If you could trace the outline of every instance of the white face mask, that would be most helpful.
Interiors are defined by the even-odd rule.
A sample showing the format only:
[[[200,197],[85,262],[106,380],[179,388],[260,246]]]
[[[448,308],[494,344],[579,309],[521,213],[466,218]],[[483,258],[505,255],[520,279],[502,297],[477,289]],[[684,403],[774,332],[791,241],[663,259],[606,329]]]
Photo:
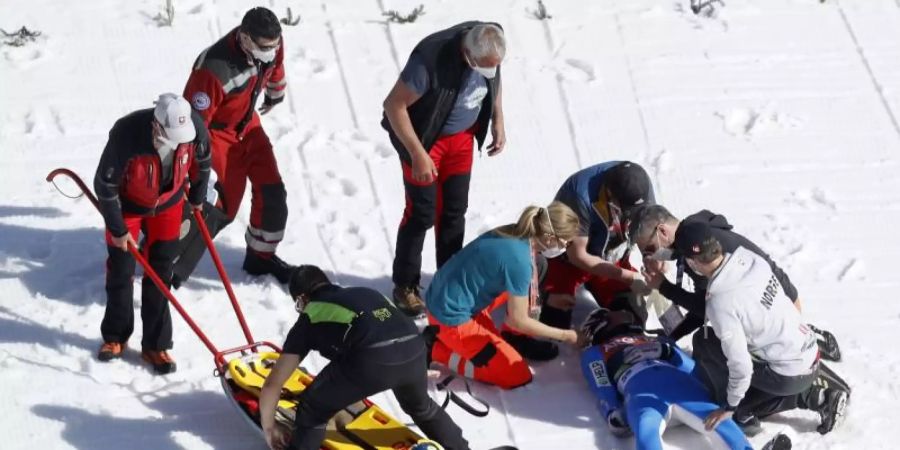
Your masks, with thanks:
[[[673,256],[673,250],[669,248],[662,246],[660,238],[658,228],[655,232],[656,238],[657,249],[649,258],[659,261],[666,261],[674,259]]]
[[[274,49],[263,51],[255,48],[250,51],[252,55],[255,59],[265,63],[269,63],[273,61],[276,57],[277,49]]]
[[[566,252],[566,249],[562,247],[555,247],[551,248],[548,248],[541,251],[542,256],[548,259],[552,259],[560,256]]]
[[[242,45],[244,49],[248,50],[253,58],[264,63],[270,63],[275,59],[278,47],[271,48],[264,50],[260,48],[258,44],[248,35],[241,33]]]
[[[496,75],[497,71],[497,67],[485,67],[473,66],[472,69],[483,76],[488,79],[493,79]]]
[[[161,158],[164,159],[180,144],[165,137],[161,134],[157,134],[155,138],[158,145],[157,150]]]
[[[477,65],[473,59],[468,56],[468,53],[465,53],[465,58],[471,69],[488,79],[492,79],[496,76],[497,70],[497,66],[493,67],[481,67]]]

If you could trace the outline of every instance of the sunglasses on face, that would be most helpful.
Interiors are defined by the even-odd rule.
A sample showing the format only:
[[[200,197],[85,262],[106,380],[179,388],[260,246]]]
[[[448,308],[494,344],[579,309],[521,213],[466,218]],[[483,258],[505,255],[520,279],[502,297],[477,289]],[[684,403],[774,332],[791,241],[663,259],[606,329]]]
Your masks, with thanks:
[[[250,41],[261,51],[268,51],[276,49],[280,46],[280,37],[276,39],[274,43],[270,44],[262,44],[255,39],[254,37],[247,35]]]

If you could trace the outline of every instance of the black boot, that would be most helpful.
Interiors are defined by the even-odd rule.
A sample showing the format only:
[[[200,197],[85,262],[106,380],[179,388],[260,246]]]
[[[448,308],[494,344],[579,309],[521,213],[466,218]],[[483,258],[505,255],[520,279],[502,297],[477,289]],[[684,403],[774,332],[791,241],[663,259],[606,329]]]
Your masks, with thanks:
[[[559,352],[558,346],[551,342],[536,339],[527,335],[506,330],[501,331],[501,337],[526,359],[534,361],[548,361],[557,357]]]
[[[807,408],[818,412],[820,416],[820,424],[817,428],[818,432],[823,435],[829,433],[837,425],[842,421],[846,411],[846,407],[849,400],[849,395],[846,391],[835,388],[825,388],[818,386],[812,386],[809,391],[806,403]]]
[[[788,436],[782,433],[779,433],[768,442],[765,445],[761,450],[792,450],[792,442]]]
[[[746,417],[734,417],[735,421],[747,437],[752,437],[757,435],[763,431],[759,419],[754,415],[750,415]]]
[[[841,359],[841,353],[839,345],[834,335],[830,332],[826,330],[822,330],[810,324],[807,324],[808,328],[816,334],[818,346],[821,358],[830,361],[839,362]]]
[[[285,284],[289,283],[291,275],[296,267],[287,263],[274,254],[269,257],[265,257],[248,247],[243,264],[243,270],[252,275],[257,276],[269,274],[273,275],[280,283]]]
[[[432,360],[432,352],[434,344],[437,339],[438,326],[433,325],[428,325],[423,329],[422,334],[423,339],[425,343],[426,349],[426,369],[430,368]]]
[[[540,312],[539,319],[540,322],[552,327],[564,329],[568,329],[571,327],[572,315],[572,309],[565,310],[548,305],[545,303]]]
[[[525,358],[534,361],[546,361],[551,360],[557,357],[559,352],[558,346],[551,342],[539,340],[523,334],[505,330],[501,332],[501,336],[505,340]],[[572,310],[564,310],[550,306],[545,303],[540,312],[539,321],[545,324],[556,328],[569,329],[571,324],[572,314]]]

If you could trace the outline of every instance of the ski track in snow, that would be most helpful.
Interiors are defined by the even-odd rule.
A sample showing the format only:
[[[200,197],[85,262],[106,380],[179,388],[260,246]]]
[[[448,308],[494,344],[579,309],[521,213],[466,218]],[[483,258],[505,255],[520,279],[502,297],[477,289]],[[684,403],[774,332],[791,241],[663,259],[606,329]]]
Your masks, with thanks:
[[[758,242],[785,268],[801,292],[808,321],[833,331],[841,342],[846,360],[831,366],[855,386],[849,414],[841,428],[824,437],[815,432],[815,414],[798,410],[764,422],[765,433],[751,441],[758,446],[776,432],[788,432],[798,449],[893,448],[900,436],[890,404],[900,401],[900,358],[883,347],[899,338],[900,304],[893,300],[900,285],[892,269],[900,253],[893,241],[900,218],[900,128],[896,119],[900,105],[900,48],[894,32],[900,24],[900,0],[732,0],[705,15],[693,16],[684,0],[623,0],[584,3],[546,2],[552,20],[535,21],[533,1],[425,3],[426,14],[413,24],[388,24],[381,15],[386,9],[410,10],[420,2],[329,0],[296,4],[274,0],[266,4],[281,16],[288,5],[303,18],[298,27],[285,27],[288,99],[263,119],[285,179],[290,207],[287,233],[279,252],[288,262],[322,264],[342,283],[367,285],[389,292],[394,233],[405,201],[397,157],[379,124],[382,102],[415,43],[430,32],[471,18],[471,10],[505,25],[510,51],[504,67],[504,104],[509,144],[501,156],[475,158],[467,226],[467,238],[514,219],[526,204],[546,204],[569,173],[601,161],[626,158],[645,164],[654,179],[658,198],[680,216],[705,208],[725,214],[740,232]],[[0,390],[7,400],[7,413],[0,423],[3,448],[148,449],[264,449],[264,443],[229,406],[213,373],[213,359],[180,318],[173,319],[177,373],[156,377],[140,362],[140,320],[123,360],[102,364],[95,359],[104,304],[102,220],[87,201],[65,198],[43,180],[53,167],[70,167],[90,182],[109,129],[117,117],[149,105],[161,91],[180,91],[197,53],[238,24],[247,4],[237,0],[177,1],[174,27],[161,27],[153,20],[161,2],[60,2],[35,0],[0,13],[0,28],[11,31],[24,25],[44,32],[37,42],[18,48],[0,45],[0,80],[3,109],[0,124],[0,195]],[[611,437],[581,376],[576,351],[566,348],[558,360],[534,365],[535,383],[510,392],[473,382],[473,391],[493,405],[488,418],[473,418],[452,405],[449,410],[476,449],[511,443],[522,449],[632,448],[634,440]],[[249,193],[237,219],[216,241],[256,340],[281,341],[297,317],[282,285],[241,273]],[[217,346],[240,345],[242,335],[209,259],[176,294]],[[678,427],[664,434],[669,448],[701,449],[704,438]],[[425,286],[434,270],[433,241],[429,234],[423,255]],[[408,423],[391,393],[372,399]],[[303,364],[314,372],[328,362],[313,354]],[[580,298],[575,321],[593,305]],[[72,183],[59,182],[67,195],[76,192]]]

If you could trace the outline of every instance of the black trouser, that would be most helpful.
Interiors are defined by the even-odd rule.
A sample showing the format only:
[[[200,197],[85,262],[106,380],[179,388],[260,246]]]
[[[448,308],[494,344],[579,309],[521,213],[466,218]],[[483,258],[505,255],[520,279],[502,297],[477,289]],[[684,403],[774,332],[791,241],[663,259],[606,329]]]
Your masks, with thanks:
[[[134,330],[133,279],[136,263],[131,254],[116,247],[108,246],[107,274],[106,283],[107,302],[104,317],[101,323],[101,333],[105,342],[126,342]],[[168,301],[148,277],[144,276],[142,283],[141,319],[143,324],[142,350],[166,350],[172,348],[172,324]],[[177,241],[157,241],[150,244],[148,262],[164,283],[169,287],[172,273],[172,262],[177,246]]]
[[[376,349],[361,349],[353,354],[328,364],[299,396],[293,436],[289,448],[293,450],[318,450],[325,436],[327,422],[339,411],[351,404],[388,389],[392,390],[401,407],[428,438],[438,442],[448,450],[465,450],[469,448],[467,441],[463,438],[461,430],[452,420],[447,413],[428,396],[424,341],[419,336],[411,340]]]
[[[470,174],[453,175],[424,186],[416,184],[405,178],[404,183],[407,202],[403,218],[398,230],[392,280],[397,286],[415,286],[419,284],[422,261],[421,255],[426,233],[431,227],[435,226],[436,262],[438,269],[457,252],[462,248],[465,228],[465,214],[467,210]]]
[[[798,408],[808,409],[810,389],[818,374],[818,362],[814,369],[807,375],[787,376],[776,373],[765,362],[754,359],[751,385],[735,411],[735,416],[738,420],[751,416],[762,418],[773,414]],[[708,326],[693,335],[693,356],[696,362],[697,374],[711,392],[714,402],[725,405],[729,375],[726,358],[721,348],[721,341]]]
[[[185,202],[183,216],[183,220],[188,221],[190,226],[187,234],[180,239],[176,253],[177,257],[174,268],[174,275],[178,277],[180,284],[188,279],[207,250],[206,243],[193,216],[192,206]],[[226,214],[220,209],[205,201],[203,201],[203,217],[212,238],[216,237],[219,232],[231,223]]]

